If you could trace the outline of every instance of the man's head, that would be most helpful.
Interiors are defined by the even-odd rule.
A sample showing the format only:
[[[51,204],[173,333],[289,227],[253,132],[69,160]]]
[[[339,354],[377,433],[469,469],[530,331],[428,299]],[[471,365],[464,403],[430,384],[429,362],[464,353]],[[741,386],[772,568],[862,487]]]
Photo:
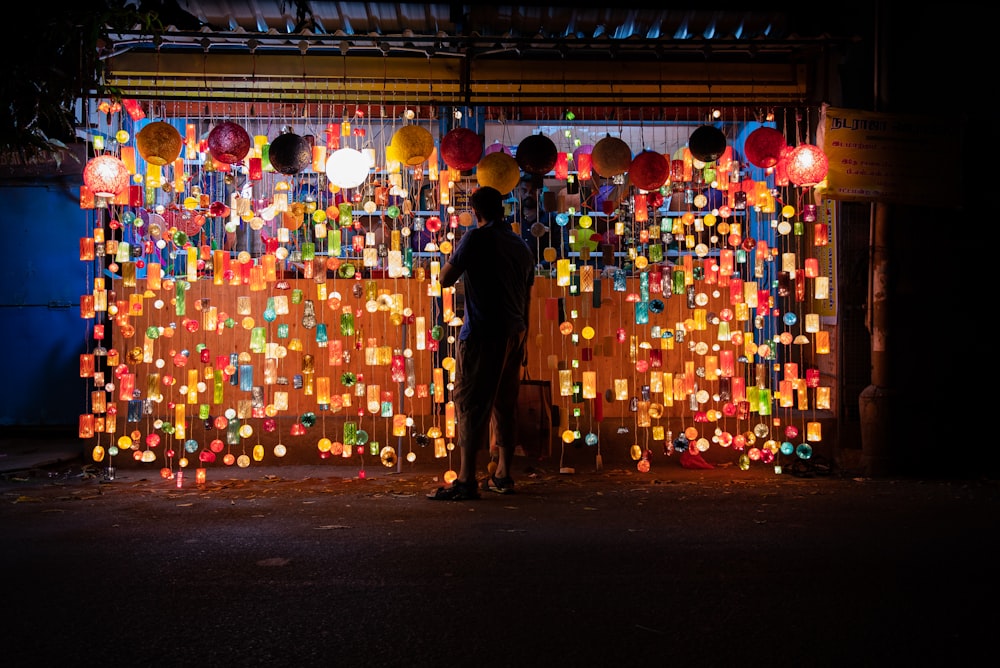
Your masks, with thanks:
[[[493,187],[488,186],[484,186],[477,189],[473,194],[471,198],[471,203],[473,210],[479,219],[486,221],[502,220],[504,215],[503,199],[501,193]]]

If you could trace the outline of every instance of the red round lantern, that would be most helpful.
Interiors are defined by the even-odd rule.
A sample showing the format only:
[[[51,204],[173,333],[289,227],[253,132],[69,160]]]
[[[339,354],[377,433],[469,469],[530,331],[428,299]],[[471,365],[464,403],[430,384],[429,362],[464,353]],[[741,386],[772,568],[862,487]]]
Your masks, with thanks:
[[[440,154],[443,160],[448,167],[462,171],[471,169],[477,165],[483,154],[484,144],[482,137],[472,130],[467,128],[458,127],[447,132],[440,142]]]
[[[524,138],[519,144],[515,153],[516,162],[525,173],[536,175],[544,175],[553,169],[557,161],[558,150],[553,141],[543,134],[533,134]]]
[[[214,127],[209,134],[207,140],[208,147],[214,159],[220,163],[233,164],[241,163],[251,148],[251,138],[245,129],[238,124],[230,121],[226,121]]]
[[[788,179],[795,185],[805,187],[813,186],[821,182],[826,176],[828,169],[828,160],[823,151],[817,146],[810,144],[799,144],[789,153],[787,169]]]
[[[697,128],[689,137],[688,146],[693,157],[698,160],[706,163],[715,161],[723,154],[727,146],[726,137],[722,131],[712,125],[704,125]]]
[[[744,152],[747,160],[755,166],[766,169],[775,166],[780,158],[782,150],[786,147],[786,141],[784,135],[776,129],[768,127],[759,127],[748,135],[744,144]]]
[[[127,167],[119,158],[105,154],[89,160],[84,169],[83,180],[88,189],[97,196],[104,197],[113,197],[123,192],[128,185],[130,176]]]
[[[649,191],[656,190],[665,183],[669,174],[669,162],[661,153],[649,150],[643,150],[632,159],[629,169],[629,177],[633,185],[643,190]]]

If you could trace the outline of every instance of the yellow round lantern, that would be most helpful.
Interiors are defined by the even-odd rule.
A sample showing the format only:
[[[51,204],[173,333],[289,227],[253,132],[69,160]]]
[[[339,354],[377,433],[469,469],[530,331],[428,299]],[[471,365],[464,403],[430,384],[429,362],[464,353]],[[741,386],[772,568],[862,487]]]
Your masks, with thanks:
[[[476,171],[476,177],[479,185],[492,187],[505,195],[509,193],[516,187],[520,180],[520,167],[512,156],[502,151],[486,154],[479,162]]]
[[[137,149],[141,157],[151,164],[161,166],[169,164],[178,158],[182,149],[183,141],[179,131],[172,125],[164,121],[157,121],[145,125],[135,136]]]
[[[408,125],[400,128],[394,133],[390,143],[394,148],[393,152],[395,157],[403,164],[413,166],[419,165],[428,159],[434,151],[434,141],[433,136],[427,129],[417,125]]]

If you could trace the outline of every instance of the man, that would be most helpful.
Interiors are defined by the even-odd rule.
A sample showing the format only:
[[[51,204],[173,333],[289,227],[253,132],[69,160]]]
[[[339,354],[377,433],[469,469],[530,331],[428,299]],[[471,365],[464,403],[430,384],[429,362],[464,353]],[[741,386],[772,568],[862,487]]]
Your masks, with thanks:
[[[526,345],[535,262],[531,251],[505,220],[502,194],[492,187],[483,186],[472,194],[471,203],[478,225],[464,234],[441,272],[440,283],[447,289],[463,278],[465,317],[459,333],[456,360],[456,382],[453,395],[456,408],[456,434],[460,451],[460,468],[455,481],[449,486],[439,488],[427,497],[434,500],[467,500],[479,498],[476,474],[477,455],[481,449],[488,447],[491,419],[495,418],[500,443],[496,468],[486,479],[483,488],[501,493],[513,492],[511,469],[516,437],[516,412],[522,365],[526,362]]]

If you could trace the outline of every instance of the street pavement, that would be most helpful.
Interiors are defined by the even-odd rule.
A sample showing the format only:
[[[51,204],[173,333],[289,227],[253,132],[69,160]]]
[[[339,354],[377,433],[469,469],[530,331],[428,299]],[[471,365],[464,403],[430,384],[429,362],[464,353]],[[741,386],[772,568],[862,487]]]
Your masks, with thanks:
[[[549,462],[518,462],[516,495],[485,494],[477,501],[441,502],[425,498],[442,481],[440,461],[396,472],[377,464],[364,471],[356,467],[295,466],[213,470],[205,484],[161,478],[155,468],[122,467],[112,479],[81,456],[0,475],[0,570],[5,576],[4,666],[432,666],[974,666],[990,664],[999,590],[992,547],[1000,504],[996,480],[871,479],[839,472],[780,474],[764,468],[691,470],[670,461],[642,474],[634,466],[582,467],[567,475]]]

